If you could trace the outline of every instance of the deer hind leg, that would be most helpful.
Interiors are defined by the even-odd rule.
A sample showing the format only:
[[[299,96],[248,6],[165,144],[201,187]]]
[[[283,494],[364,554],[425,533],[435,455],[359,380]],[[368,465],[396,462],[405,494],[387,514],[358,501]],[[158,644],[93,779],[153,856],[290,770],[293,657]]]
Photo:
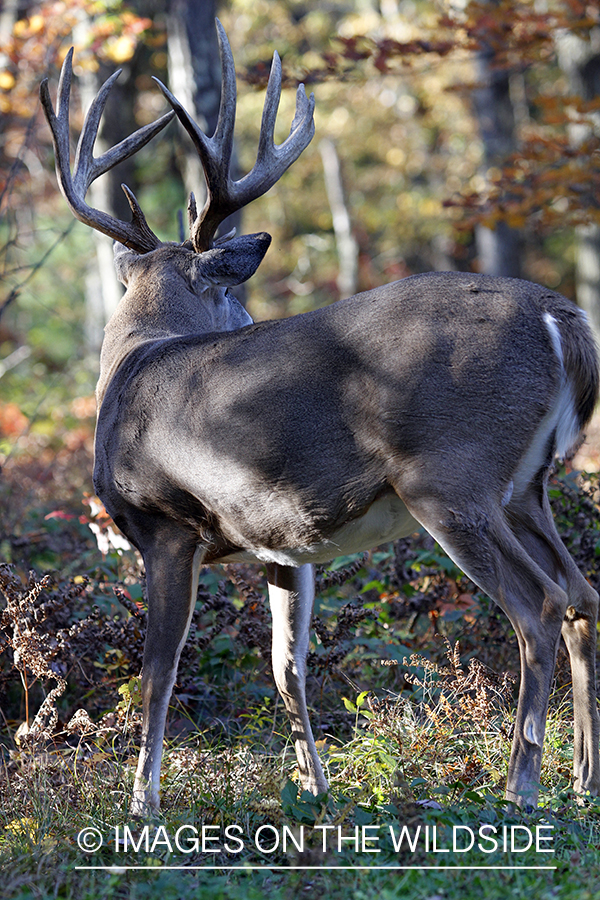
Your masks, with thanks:
[[[269,600],[272,614],[272,665],[277,688],[283,700],[290,720],[302,786],[314,794],[326,792],[328,785],[318,755],[308,716],[305,693],[306,663],[309,641],[309,634],[314,598],[314,573],[312,565],[304,565],[297,568],[272,564],[267,567]]]
[[[143,659],[142,680],[143,724],[141,748],[135,779],[131,810],[132,816],[144,816],[160,808],[159,794],[161,763],[166,716],[180,656],[186,639],[196,599],[199,570],[203,554],[194,535],[173,523],[163,524],[153,528],[150,534],[145,530],[143,540],[135,541],[144,559],[147,582],[148,620]]]
[[[512,530],[499,503],[481,494],[476,508],[471,497],[460,498],[455,495],[443,502],[438,498],[420,496],[414,503],[405,497],[411,513],[430,532],[465,573],[503,609],[511,621],[518,639],[521,665],[521,674],[517,714],[505,796],[523,806],[537,804],[546,715],[563,620],[568,604],[566,591],[542,570],[540,565]]]
[[[598,594],[580,573],[557,533],[544,485],[539,489],[531,488],[513,512],[510,506],[508,511],[513,517],[512,528],[529,553],[546,573],[566,590],[568,603],[562,627],[562,636],[568,651],[571,665],[574,713],[574,788],[579,792],[600,793],[600,754],[599,750],[600,726],[596,696],[596,652],[598,605]]]

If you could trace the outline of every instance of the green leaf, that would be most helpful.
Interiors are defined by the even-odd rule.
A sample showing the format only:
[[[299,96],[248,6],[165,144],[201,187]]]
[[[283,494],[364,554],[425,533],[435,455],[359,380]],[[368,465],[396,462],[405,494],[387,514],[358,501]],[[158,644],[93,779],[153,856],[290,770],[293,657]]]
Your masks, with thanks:
[[[296,804],[298,792],[298,785],[292,781],[289,778],[281,792],[281,798],[282,806],[292,806]]]

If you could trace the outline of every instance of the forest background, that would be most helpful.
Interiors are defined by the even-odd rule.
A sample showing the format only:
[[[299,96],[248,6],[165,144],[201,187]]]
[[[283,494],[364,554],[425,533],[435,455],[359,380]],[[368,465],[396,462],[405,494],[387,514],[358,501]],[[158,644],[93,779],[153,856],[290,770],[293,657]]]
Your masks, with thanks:
[[[292,116],[295,85],[302,80],[316,95],[316,138],[279,184],[245,211],[238,232],[270,231],[274,244],[242,297],[255,319],[293,315],[416,272],[451,269],[524,277],[559,291],[584,307],[600,340],[600,7],[582,0],[455,0],[333,0],[317,4],[295,0],[159,0],[147,3],[4,0],[0,14],[0,462],[0,557],[4,603],[0,631],[0,686],[5,774],[5,833],[48,856],[47,837],[61,831],[47,806],[40,811],[30,785],[50,771],[41,793],[56,810],[63,789],[75,807],[88,797],[89,781],[78,782],[62,756],[40,766],[40,747],[73,748],[66,730],[79,708],[91,723],[68,733],[87,737],[89,778],[93,758],[114,785],[127,784],[129,744],[115,745],[125,702],[135,709],[143,627],[143,577],[136,555],[116,534],[93,494],[91,479],[98,356],[103,327],[121,296],[113,271],[111,241],[74,222],[56,185],[50,136],[37,99],[40,80],[48,75],[53,91],[65,53],[74,44],[76,81],[70,119],[76,136],[92,96],[118,66],[123,70],[107,106],[97,148],[111,146],[164,111],[164,101],[150,76],[163,79],[210,135],[217,120],[220,72],[213,16],[218,13],[230,39],[238,72],[237,167],[241,174],[253,165],[266,81],[274,49],[282,56],[284,76],[279,139]],[[422,734],[413,745],[401,779],[411,804],[438,791],[495,791],[498,798],[507,757],[509,682],[519,663],[507,623],[432,543],[420,536],[355,561],[342,560],[322,575],[310,663],[320,730],[353,749],[337,770],[345,791],[371,785],[361,802],[369,814],[398,788],[397,758],[408,748],[386,703],[411,688],[424,695],[429,671],[457,706],[433,706],[437,752]],[[259,571],[230,567],[202,578],[195,644],[182,664],[170,734],[180,754],[183,739],[203,743],[207,729],[251,742],[257,738],[278,753],[285,742],[270,719],[277,706],[269,676],[268,628]],[[154,231],[163,239],[179,239],[178,210],[185,209],[190,189],[202,196],[203,177],[187,136],[173,123],[156,141],[90,188],[90,204],[126,218],[121,181],[133,188]],[[573,471],[600,469],[600,427],[594,421],[582,451],[553,487],[553,501],[566,542],[596,587],[600,549],[597,478],[590,473],[580,496]],[[455,736],[465,705],[480,732],[494,723],[498,755],[472,747],[449,751],[440,738]],[[550,754],[545,777],[559,807],[569,790],[569,762]],[[466,670],[475,657],[491,671],[483,708]],[[557,679],[561,702],[569,703],[569,675],[563,659]],[[25,862],[17,870],[15,892],[33,889]],[[412,653],[417,675],[397,677],[395,666]],[[174,775],[170,803],[192,802]],[[332,684],[335,697],[350,693],[344,707],[322,702]],[[579,845],[565,853],[571,867],[583,864]],[[568,746],[568,725],[561,724],[555,743]],[[59,883],[67,896],[73,858]],[[262,773],[251,788],[268,795]],[[598,809],[574,829],[590,828]],[[531,881],[531,892],[548,888],[546,881]],[[289,750],[281,771],[294,773]],[[137,739],[133,712],[127,738]],[[202,816],[215,805],[203,798]]]

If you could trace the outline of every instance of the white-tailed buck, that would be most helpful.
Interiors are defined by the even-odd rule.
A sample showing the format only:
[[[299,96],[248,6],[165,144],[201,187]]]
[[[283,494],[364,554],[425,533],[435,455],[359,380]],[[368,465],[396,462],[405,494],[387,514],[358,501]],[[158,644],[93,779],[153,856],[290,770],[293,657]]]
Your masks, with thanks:
[[[75,216],[114,238],[116,271],[127,290],[107,328],[101,357],[94,484],[110,515],[142,555],[146,569],[149,613],[142,676],[144,726],[132,810],[141,815],[159,807],[161,755],[168,704],[196,598],[199,568],[208,563],[253,560],[266,564],[273,623],[273,671],[291,721],[302,785],[316,794],[328,788],[308,720],[305,698],[305,666],[314,593],[313,565],[407,535],[423,525],[467,575],[506,612],[518,637],[522,678],[505,796],[523,805],[537,802],[546,714],[560,636],[570,655],[573,676],[575,789],[580,792],[600,790],[599,723],[594,685],[598,596],[577,569],[556,532],[546,493],[548,471],[556,454],[567,454],[591,416],[598,393],[598,356],[584,315],[564,297],[526,281],[452,272],[415,275],[303,315],[255,324],[227,288],[251,277],[270,245],[267,233],[214,240],[219,224],[231,213],[268,191],[314,136],[313,101],[300,85],[290,136],[279,146],[272,139],[281,88],[281,67],[275,55],[266,95],[256,165],[237,183],[229,176],[236,103],[235,68],[225,33],[218,24],[223,76],[220,116],[214,136],[208,139],[168,90],[160,87],[196,147],[205,172],[209,196],[200,215],[190,197],[190,239],[181,244],[160,241],[151,231],[131,191],[125,188],[134,216],[127,224],[86,206],[84,198],[91,180],[140,148],[172,118],[172,112],[95,160],[91,150],[112,78],[103,86],[90,110],[79,141],[73,176],[70,171],[68,106],[71,77],[70,55],[63,65],[55,115],[44,81],[41,98],[53,135],[59,184]]]

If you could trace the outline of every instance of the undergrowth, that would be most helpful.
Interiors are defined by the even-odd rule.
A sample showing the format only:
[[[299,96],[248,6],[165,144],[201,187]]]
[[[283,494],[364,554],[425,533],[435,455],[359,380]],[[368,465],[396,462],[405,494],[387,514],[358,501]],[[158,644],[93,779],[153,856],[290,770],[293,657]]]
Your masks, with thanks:
[[[501,800],[510,749],[519,656],[507,621],[426,535],[420,535],[359,557],[341,559],[319,572],[307,687],[313,725],[331,789],[324,799],[298,793],[294,750],[285,713],[273,686],[270,668],[270,624],[260,572],[248,566],[230,566],[202,572],[196,611],[172,699],[163,769],[161,822],[170,834],[183,826],[240,827],[247,836],[268,825],[281,837],[283,827],[341,828],[348,840],[339,851],[332,845],[259,851],[250,841],[237,855],[209,844],[181,852],[165,843],[125,851],[116,837],[126,824],[141,723],[139,681],[145,627],[144,580],[137,554],[117,539],[100,509],[89,505],[84,514],[64,513],[47,520],[52,537],[27,541],[27,531],[0,534],[0,542],[10,545],[11,565],[0,565],[0,691],[2,699],[2,777],[0,781],[0,860],[12,874],[4,896],[82,896],[71,873],[91,859],[76,843],[80,830],[93,824],[107,839],[93,861],[105,865],[180,863],[205,867],[209,864],[316,865],[325,879],[328,865],[358,861],[351,838],[356,828],[371,828],[369,835],[386,833],[378,855],[360,851],[360,863],[406,864],[431,860],[422,846],[397,852],[388,825],[426,828],[544,823],[554,828],[554,859],[569,886],[573,867],[584,866],[600,886],[600,810],[596,801],[576,805],[571,789],[572,733],[569,666],[560,654],[547,726],[540,810],[528,816],[510,808]],[[597,478],[589,478],[582,488],[565,475],[552,486],[551,498],[558,525],[581,570],[597,588],[600,539]],[[63,547],[64,568],[40,576],[19,562],[20,547],[26,564],[36,563],[36,548],[47,556],[49,544]],[[123,896],[121,880],[98,882],[86,874],[89,896]],[[486,864],[488,856],[475,848],[468,860]],[[43,873],[38,891],[31,872]],[[190,896],[205,896],[195,882]],[[239,896],[232,880],[228,896]],[[103,539],[104,555],[94,548]]]

